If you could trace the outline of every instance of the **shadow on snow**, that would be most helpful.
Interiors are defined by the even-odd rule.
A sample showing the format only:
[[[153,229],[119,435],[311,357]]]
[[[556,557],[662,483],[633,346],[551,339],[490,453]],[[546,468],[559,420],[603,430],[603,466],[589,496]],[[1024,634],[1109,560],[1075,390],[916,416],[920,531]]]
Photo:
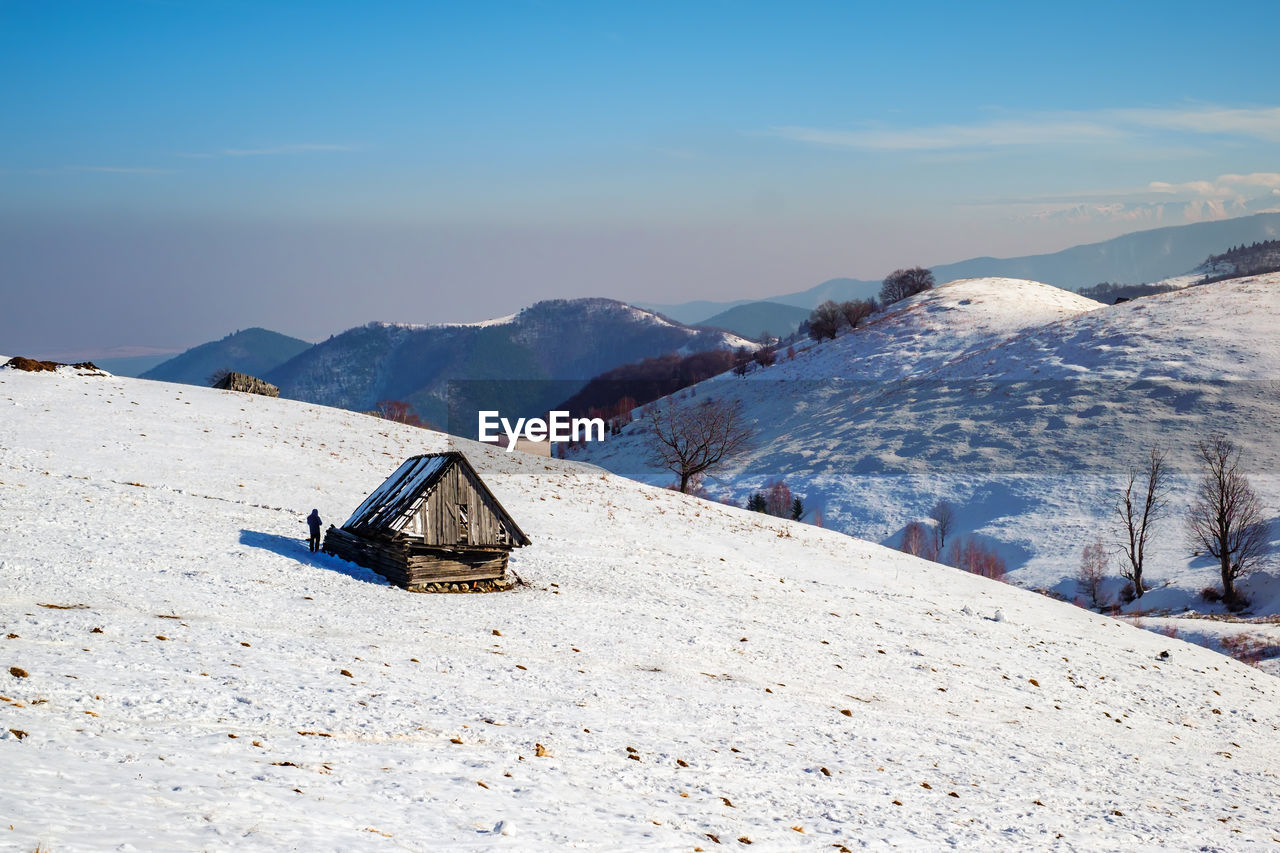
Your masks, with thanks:
[[[309,566],[339,573],[358,580],[387,586],[387,581],[373,571],[322,552],[311,553],[305,539],[251,530],[241,529],[239,544],[268,551]]]

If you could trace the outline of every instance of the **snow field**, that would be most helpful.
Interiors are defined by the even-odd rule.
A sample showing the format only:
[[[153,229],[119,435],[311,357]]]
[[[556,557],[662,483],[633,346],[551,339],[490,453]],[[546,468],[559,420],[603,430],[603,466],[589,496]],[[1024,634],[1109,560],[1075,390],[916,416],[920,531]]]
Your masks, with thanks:
[[[1278,685],[1272,677],[1203,649],[824,530],[759,516],[629,482],[598,469],[457,442],[535,544],[512,554],[512,567],[528,584],[509,594],[432,596],[404,593],[354,565],[306,551],[304,515],[317,506],[326,522],[344,519],[407,455],[446,449],[447,437],[325,407],[138,380],[0,372],[0,725],[0,847],[67,849],[709,850],[753,841],[753,849],[835,849],[832,845],[1025,849],[1240,848],[1275,838]]]

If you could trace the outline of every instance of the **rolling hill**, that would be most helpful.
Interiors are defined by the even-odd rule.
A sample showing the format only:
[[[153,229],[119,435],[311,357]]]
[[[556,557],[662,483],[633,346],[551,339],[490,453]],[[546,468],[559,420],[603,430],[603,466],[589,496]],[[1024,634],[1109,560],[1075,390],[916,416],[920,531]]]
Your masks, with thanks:
[[[1016,582],[1074,599],[1079,593],[1074,578],[1085,544],[1113,537],[1110,505],[1125,473],[1153,445],[1167,446],[1178,474],[1170,518],[1164,521],[1148,564],[1149,581],[1158,587],[1130,608],[1145,611],[1222,610],[1198,599],[1198,592],[1215,582],[1216,568],[1186,545],[1182,518],[1196,478],[1195,442],[1223,432],[1241,449],[1252,478],[1272,516],[1280,502],[1280,399],[1280,273],[1195,287],[1106,307],[1069,292],[1034,282],[993,279],[956,281],[898,304],[864,328],[741,379],[725,375],[696,386],[697,396],[741,400],[758,433],[757,447],[707,483],[710,494],[739,502],[771,480],[784,480],[829,527],[895,546],[908,522],[923,520],[933,503],[944,498],[959,507],[960,534],[975,535],[1001,552]],[[642,423],[602,445],[587,445],[578,458],[648,482],[666,484],[672,476],[649,466]],[[1274,525],[1270,561],[1246,583],[1257,614],[1280,613],[1280,525]],[[1113,600],[1120,589],[1118,578],[1108,590]]]
[[[729,330],[750,340],[760,340],[765,333],[775,337],[785,337],[796,331],[802,322],[808,319],[811,310],[779,303],[765,302],[756,302],[734,307],[711,316],[694,325],[707,326]]]
[[[141,378],[195,385],[210,385],[209,377],[216,371],[224,369],[260,376],[293,358],[311,347],[309,342],[257,327],[238,331],[221,339],[194,347],[140,374]]]

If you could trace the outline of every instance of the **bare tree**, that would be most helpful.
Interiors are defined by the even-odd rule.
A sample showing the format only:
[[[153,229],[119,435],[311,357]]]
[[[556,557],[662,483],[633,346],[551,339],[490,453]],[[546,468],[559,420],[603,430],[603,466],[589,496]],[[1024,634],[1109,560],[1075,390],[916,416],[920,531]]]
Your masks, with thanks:
[[[874,313],[877,306],[873,300],[852,300],[841,303],[839,307],[844,320],[851,329],[856,329],[859,323]]]
[[[899,551],[931,561],[937,561],[939,556],[934,537],[930,535],[925,526],[917,521],[912,521],[904,529]]]
[[[937,539],[937,549],[940,554],[945,545],[947,535],[951,533],[954,528],[955,518],[955,510],[953,505],[945,500],[939,500],[929,512],[929,517],[935,521],[935,535]]]
[[[953,541],[945,559],[948,564],[967,572],[996,580],[1002,580],[1007,570],[1005,562],[992,546],[987,546],[972,537],[962,537]]]
[[[1170,485],[1170,473],[1164,448],[1154,446],[1149,449],[1146,464],[1142,468],[1134,467],[1129,468],[1127,483],[1115,499],[1113,510],[1119,520],[1121,537],[1120,546],[1122,564],[1121,573],[1123,577],[1133,582],[1136,597],[1141,598],[1144,593],[1143,572],[1146,551],[1155,523],[1167,514]]]
[[[838,304],[831,300],[827,300],[816,307],[811,314],[809,320],[809,336],[816,341],[820,341],[826,338],[834,338],[845,321],[843,312]]]
[[[407,402],[396,400],[383,400],[376,403],[376,411],[381,418],[398,423],[420,427],[425,426],[421,419]]]
[[[1203,464],[1203,473],[1188,515],[1189,543],[1194,551],[1207,553],[1219,561],[1224,600],[1229,604],[1240,603],[1235,582],[1254,569],[1266,552],[1269,539],[1269,524],[1264,516],[1260,500],[1240,470],[1240,452],[1229,439],[1219,433],[1195,445]]]
[[[762,367],[769,367],[775,364],[777,359],[777,345],[776,340],[771,338],[766,331],[761,338],[760,345],[751,358]]]
[[[1108,556],[1105,548],[1101,540],[1087,545],[1084,549],[1076,580],[1079,585],[1088,596],[1092,605],[1095,609],[1100,610],[1106,605],[1100,590],[1101,585],[1106,576],[1106,568],[1108,561]]]
[[[643,413],[649,427],[649,462],[672,471],[679,476],[679,491],[687,493],[692,479],[719,466],[750,449],[753,443],[753,433],[740,402],[711,399],[695,403],[678,403],[671,399],[664,405],[652,405]]]
[[[880,295],[880,304],[887,305],[932,288],[934,284],[934,276],[930,270],[918,266],[908,269],[897,269],[883,280]]]

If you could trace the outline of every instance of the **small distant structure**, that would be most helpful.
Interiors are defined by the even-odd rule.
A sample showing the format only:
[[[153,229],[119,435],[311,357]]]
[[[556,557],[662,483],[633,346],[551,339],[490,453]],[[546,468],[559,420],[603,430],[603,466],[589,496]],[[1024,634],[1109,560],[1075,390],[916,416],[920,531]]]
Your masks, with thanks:
[[[322,550],[373,570],[397,586],[419,592],[507,589],[506,571],[510,550],[532,543],[484,483],[462,453],[453,451],[410,457],[362,503],[341,527],[328,527]]]
[[[250,375],[232,371],[228,372],[212,385],[214,389],[237,391],[271,397],[278,397],[280,388]]]

